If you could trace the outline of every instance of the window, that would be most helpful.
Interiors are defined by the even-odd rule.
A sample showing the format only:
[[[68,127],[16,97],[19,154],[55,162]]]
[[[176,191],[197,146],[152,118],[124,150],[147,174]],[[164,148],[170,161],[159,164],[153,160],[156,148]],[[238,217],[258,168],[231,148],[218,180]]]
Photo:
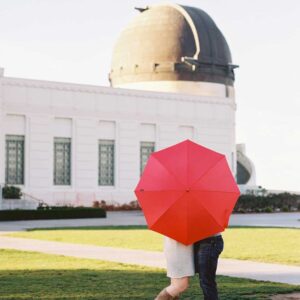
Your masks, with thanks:
[[[6,184],[24,184],[24,140],[25,140],[24,136],[18,135],[6,135],[6,170],[5,174],[6,178],[5,177]]]
[[[149,157],[152,152],[154,152],[155,148],[155,143],[153,142],[141,142],[140,145],[140,174],[142,174],[147,162]]]
[[[71,183],[71,138],[54,138],[54,185],[70,185]]]
[[[114,163],[115,158],[114,151],[115,146],[114,144],[114,140],[99,140],[99,145],[98,143],[99,151],[99,159],[98,180],[98,184],[102,186],[113,186],[114,184],[114,167],[115,161]]]

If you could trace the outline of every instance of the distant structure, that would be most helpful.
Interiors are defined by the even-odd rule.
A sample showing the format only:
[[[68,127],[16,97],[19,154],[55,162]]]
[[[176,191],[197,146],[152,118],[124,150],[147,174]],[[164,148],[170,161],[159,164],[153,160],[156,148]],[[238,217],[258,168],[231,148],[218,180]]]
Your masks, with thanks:
[[[6,77],[0,72],[0,184],[17,185],[21,187],[26,197],[44,201],[51,204],[91,205],[96,199],[122,203],[135,200],[133,190],[151,153],[185,139],[190,139],[212,149],[225,154],[234,175],[238,171],[238,180],[242,184],[254,183],[253,174],[242,151],[236,152],[235,135],[235,119],[234,70],[236,66],[232,64],[230,49],[223,35],[209,15],[197,8],[172,4],[163,4],[139,9],[139,13],[122,32],[114,49],[111,70],[109,76],[111,87],[104,87]]]
[[[255,167],[253,163],[246,155],[246,151],[245,144],[237,144],[237,149],[236,147],[237,153],[237,170],[236,179],[240,189],[242,193],[245,193],[249,191],[255,191],[259,190],[259,188],[256,184],[256,178]]]

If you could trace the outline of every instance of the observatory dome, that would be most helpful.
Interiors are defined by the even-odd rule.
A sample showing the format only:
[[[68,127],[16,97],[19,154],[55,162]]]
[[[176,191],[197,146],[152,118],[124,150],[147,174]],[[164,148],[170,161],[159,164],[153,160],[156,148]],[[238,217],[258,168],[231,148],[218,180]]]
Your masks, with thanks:
[[[122,32],[115,46],[113,53],[111,71],[109,77],[112,86],[119,86],[137,82],[162,81],[181,81],[218,83],[232,86],[234,81],[234,68],[229,47],[223,35],[210,16],[201,9],[192,7],[173,4],[160,4],[154,6],[138,9],[140,12]]]

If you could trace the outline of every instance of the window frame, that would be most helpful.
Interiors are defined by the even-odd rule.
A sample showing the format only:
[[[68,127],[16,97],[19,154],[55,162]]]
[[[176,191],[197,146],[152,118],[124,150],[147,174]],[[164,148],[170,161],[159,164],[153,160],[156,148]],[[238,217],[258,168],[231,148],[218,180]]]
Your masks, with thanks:
[[[145,167],[150,156],[154,151],[155,153],[155,142],[145,141],[140,141],[140,176],[142,175]],[[143,157],[142,148],[148,148],[146,147],[150,148],[151,146],[152,150],[152,151],[148,153],[148,157],[144,164],[143,163]]]
[[[56,186],[66,186],[68,187],[72,185],[72,139],[69,137],[54,137],[53,142],[53,185]],[[63,156],[62,161],[63,159],[63,166],[60,168],[64,170],[62,171],[69,174],[63,174],[59,177],[63,177],[64,178],[60,181],[61,180],[57,177],[59,170],[57,170],[57,148],[58,144],[62,144],[63,148],[61,151],[63,152]],[[66,153],[66,149],[64,149],[67,145],[69,149],[68,154],[67,161],[65,159]],[[65,166],[66,162],[67,162],[68,166]]]
[[[5,137],[5,184],[10,185],[21,185],[19,186],[25,185],[25,135],[15,134],[6,134]],[[15,142],[15,165],[14,169],[15,173],[15,182],[10,181],[9,178],[11,175],[9,174],[10,170],[9,165],[10,160],[9,157],[9,143]],[[21,173],[21,179],[19,182],[18,179],[19,175],[18,172],[22,172]],[[22,151],[20,158],[18,156],[18,151]],[[20,165],[21,164],[20,168],[22,170],[18,171],[18,165]],[[21,144],[21,150],[17,146]],[[21,160],[21,162],[18,161]]]
[[[114,187],[116,183],[116,143],[114,139],[98,139],[98,145],[97,143],[98,151],[98,178],[97,182],[99,187]],[[103,153],[101,150],[102,147],[107,148],[107,156],[111,156],[111,160],[106,163],[108,165],[106,170],[107,174],[106,173],[107,178],[103,181],[101,181],[103,177],[101,173],[101,157]],[[108,147],[112,147],[112,151],[108,149],[110,148]],[[108,169],[110,165],[111,165],[110,169]],[[112,175],[109,174],[112,173]]]

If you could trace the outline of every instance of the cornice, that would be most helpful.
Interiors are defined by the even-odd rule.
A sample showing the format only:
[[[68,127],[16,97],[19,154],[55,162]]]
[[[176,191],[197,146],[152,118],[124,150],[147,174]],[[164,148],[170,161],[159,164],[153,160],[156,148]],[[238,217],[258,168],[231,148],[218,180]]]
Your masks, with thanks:
[[[227,105],[236,110],[236,104],[234,99],[230,98],[203,96],[198,96],[183,94],[179,94],[162,92],[146,91],[117,88],[90,85],[71,83],[38,80],[26,79],[7,77],[2,77],[2,86],[13,86],[44,89],[73,92],[90,93],[108,95],[128,96],[130,97],[172,100],[198,103],[213,104]]]

